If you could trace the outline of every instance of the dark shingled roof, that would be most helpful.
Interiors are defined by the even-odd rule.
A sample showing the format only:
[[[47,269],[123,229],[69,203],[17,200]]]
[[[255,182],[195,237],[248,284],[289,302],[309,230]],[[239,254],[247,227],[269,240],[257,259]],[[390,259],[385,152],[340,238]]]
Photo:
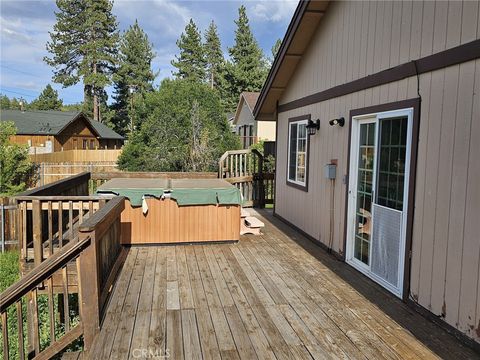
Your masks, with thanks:
[[[0,110],[0,121],[13,121],[17,129],[17,134],[22,135],[58,135],[64,128],[78,117],[81,116],[85,118],[92,126],[97,133],[99,138],[106,139],[116,139],[123,140],[123,137],[105,125],[97,121],[90,120],[86,115],[81,112],[44,111],[25,111],[23,112],[19,110]]]

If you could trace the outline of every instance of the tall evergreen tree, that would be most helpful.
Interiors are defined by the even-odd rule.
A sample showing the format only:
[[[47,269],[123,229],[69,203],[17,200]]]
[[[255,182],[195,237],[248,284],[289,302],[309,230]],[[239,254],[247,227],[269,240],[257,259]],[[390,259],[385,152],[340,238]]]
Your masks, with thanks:
[[[178,78],[192,80],[198,82],[203,82],[206,77],[206,64],[203,46],[201,39],[201,34],[192,18],[186,26],[184,33],[182,33],[176,43],[181,53],[170,63],[178,69],[174,75]]]
[[[282,41],[279,37],[279,39],[277,39],[275,43],[272,47],[271,51],[272,55],[272,60],[271,62],[273,63],[282,43]]]
[[[208,81],[212,89],[216,87],[221,83],[221,79],[223,75],[225,62],[223,54],[221,47],[221,42],[218,34],[217,27],[212,19],[212,21],[205,34],[205,42],[204,47]]]
[[[230,98],[229,99],[229,105],[231,112],[234,109],[239,95],[242,91],[259,91],[263,85],[268,71],[268,67],[262,51],[257,42],[250,28],[248,18],[246,13],[246,9],[243,5],[238,9],[239,16],[235,23],[237,26],[235,33],[235,43],[233,47],[229,48],[231,63],[227,68],[227,72],[226,76],[228,81]]]
[[[7,95],[1,95],[0,100],[0,109],[5,109],[3,110],[10,109],[10,100]]]
[[[60,110],[63,105],[63,101],[58,97],[58,92],[52,88],[52,87],[49,83],[45,88],[38,97],[38,98],[33,101],[30,105],[31,108],[39,110]]]
[[[129,27],[123,34],[120,41],[119,52],[119,65],[113,77],[115,94],[114,96],[115,102],[112,107],[115,111],[115,115],[112,121],[115,131],[123,135],[127,133],[131,119],[134,114],[132,107],[133,102],[143,101],[144,92],[153,91],[153,82],[156,76],[151,67],[155,54],[153,50],[153,45],[149,42],[147,34],[141,28],[136,20],[134,25]]]
[[[100,99],[105,87],[111,83],[111,76],[116,60],[118,36],[116,18],[112,13],[113,2],[109,0],[56,0],[59,11],[55,13],[57,20],[52,33],[50,32],[51,41],[47,42],[47,49],[52,56],[43,58],[47,64],[55,68],[53,79],[56,83],[60,83],[65,87],[72,86],[82,80],[84,87],[84,103],[90,99],[93,103],[92,107],[94,120],[101,120],[99,108]]]

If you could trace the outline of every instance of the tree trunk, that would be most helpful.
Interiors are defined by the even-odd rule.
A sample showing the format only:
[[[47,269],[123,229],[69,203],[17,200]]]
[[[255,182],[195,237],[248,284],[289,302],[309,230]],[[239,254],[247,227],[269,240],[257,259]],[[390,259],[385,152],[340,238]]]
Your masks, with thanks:
[[[93,120],[98,121],[99,121],[99,108],[98,99],[97,90],[95,85],[92,86],[93,90]],[[96,74],[97,72],[97,65],[95,62],[93,65],[93,73]]]

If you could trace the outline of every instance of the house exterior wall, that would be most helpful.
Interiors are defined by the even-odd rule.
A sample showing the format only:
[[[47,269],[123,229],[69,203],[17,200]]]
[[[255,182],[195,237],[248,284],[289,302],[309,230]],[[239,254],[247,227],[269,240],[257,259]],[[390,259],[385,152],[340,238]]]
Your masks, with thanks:
[[[92,131],[83,119],[78,119],[72,123],[59,134],[56,137],[55,151],[78,149],[83,149],[83,140],[87,140],[88,144],[87,148],[90,148],[90,143],[93,139],[94,144],[94,148],[98,147],[99,143],[96,137]]]
[[[408,78],[278,114],[276,198],[275,213],[324,244],[328,243],[330,231],[333,231],[333,251],[344,253],[346,190],[344,178],[347,174],[349,141],[349,112],[354,109],[397,101],[422,97],[421,105],[413,224],[410,287],[410,298],[474,340],[480,343],[480,285],[479,281],[480,243],[477,227],[480,211],[480,133],[480,59],[478,59],[420,75],[417,90],[417,76]],[[478,2],[454,2],[332,2],[280,101],[283,104],[355,79],[480,38],[480,8]],[[286,184],[288,118],[306,114],[321,121],[320,131],[310,139],[308,193]],[[330,180],[323,179],[323,166],[333,159],[338,159],[337,178],[334,191],[334,228],[330,230]],[[327,121],[342,116],[347,120],[344,128],[329,126]]]
[[[272,121],[256,121],[257,127],[257,135],[260,141],[261,140],[275,141],[276,133],[276,123]]]

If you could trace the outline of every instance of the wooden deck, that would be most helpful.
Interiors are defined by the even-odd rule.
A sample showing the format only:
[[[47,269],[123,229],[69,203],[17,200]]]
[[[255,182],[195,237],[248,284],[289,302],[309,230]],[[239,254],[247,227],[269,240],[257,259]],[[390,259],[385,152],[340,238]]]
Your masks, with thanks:
[[[270,216],[262,218],[266,225],[263,236],[243,236],[238,244],[192,245],[161,247],[132,247],[114,288],[101,330],[88,357],[94,359],[160,359],[166,355],[171,359],[312,359],[348,358],[353,359],[425,359],[441,357],[449,359],[471,359],[479,357],[435,325],[428,321],[344,263],[333,258],[297,233]]]

